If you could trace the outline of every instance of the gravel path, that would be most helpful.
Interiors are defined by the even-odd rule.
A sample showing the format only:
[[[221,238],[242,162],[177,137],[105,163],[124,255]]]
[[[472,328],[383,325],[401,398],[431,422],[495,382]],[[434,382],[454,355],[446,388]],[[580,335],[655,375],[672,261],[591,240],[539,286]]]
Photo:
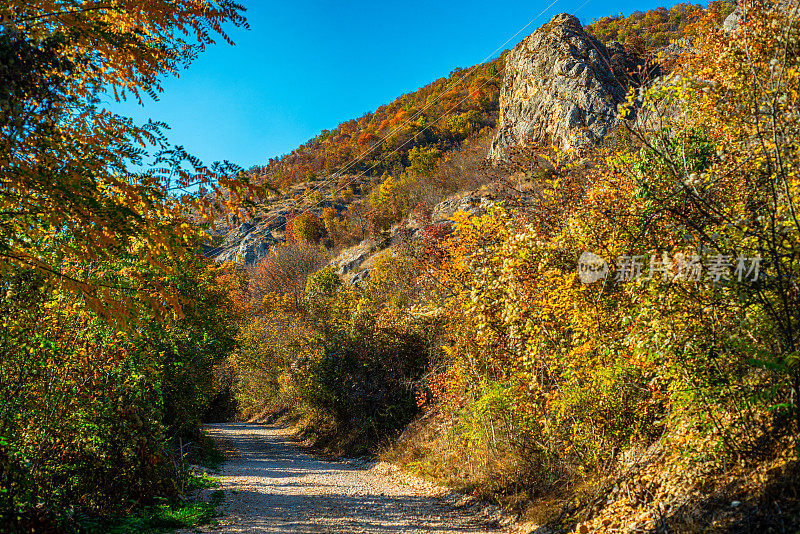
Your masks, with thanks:
[[[226,498],[222,506],[223,516],[211,532],[244,533],[398,533],[470,534],[498,532],[500,515],[468,498],[454,494],[409,475],[386,463],[336,462],[321,460],[306,454],[294,443],[289,430],[278,426],[254,424],[221,424],[208,426],[208,431],[227,451],[228,459],[222,467],[222,483]]]

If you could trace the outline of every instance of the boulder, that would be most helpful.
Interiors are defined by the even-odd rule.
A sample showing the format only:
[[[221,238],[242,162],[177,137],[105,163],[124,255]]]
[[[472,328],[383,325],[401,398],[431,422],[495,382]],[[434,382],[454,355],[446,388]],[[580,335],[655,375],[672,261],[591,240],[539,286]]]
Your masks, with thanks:
[[[730,34],[734,32],[739,26],[741,21],[741,15],[738,9],[736,9],[728,15],[725,19],[723,23],[723,29],[726,34]]]
[[[608,132],[619,124],[617,106],[625,100],[627,89],[625,80],[619,78],[631,65],[620,43],[613,44],[611,52],[601,43],[588,34],[574,15],[560,14],[515,46],[508,56],[500,97],[500,118],[498,131],[491,145],[490,158],[497,161],[507,157],[510,149],[520,144],[539,143],[551,143],[564,150],[581,149],[602,139]]]

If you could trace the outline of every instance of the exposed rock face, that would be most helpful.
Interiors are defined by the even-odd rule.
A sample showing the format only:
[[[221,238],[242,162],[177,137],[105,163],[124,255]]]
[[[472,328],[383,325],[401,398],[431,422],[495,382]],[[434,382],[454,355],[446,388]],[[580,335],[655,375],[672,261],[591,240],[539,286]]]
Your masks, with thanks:
[[[336,201],[326,200],[339,190],[338,181],[332,179],[316,182],[309,182],[292,185],[280,197],[265,201],[259,214],[252,220],[244,222],[233,228],[218,228],[217,233],[224,238],[218,247],[206,247],[205,255],[220,262],[231,261],[240,263],[253,264],[268,255],[273,246],[284,242],[287,219],[308,210],[320,217],[324,209],[331,208],[340,213],[346,210],[349,204],[343,200]],[[351,190],[361,193],[366,189],[371,177],[361,176],[343,176],[342,179],[350,185]]]
[[[361,266],[375,251],[381,248],[374,243],[366,240],[359,244],[343,251],[329,263],[334,266],[340,276],[350,283],[357,285],[369,278],[369,270]]]
[[[725,19],[723,23],[723,29],[727,35],[728,34],[733,33],[739,26],[741,22],[741,15],[738,9],[729,14]]]
[[[565,150],[582,148],[601,139],[617,124],[617,107],[625,98],[627,90],[621,77],[629,66],[622,46],[613,45],[611,52],[605,46],[585,32],[578,19],[570,14],[560,14],[514,47],[507,59],[503,84],[500,96],[500,124],[489,155],[495,161],[508,155],[509,149],[519,144],[548,141]]]
[[[267,255],[271,247],[278,242],[272,235],[270,227],[246,222],[227,234],[216,259],[221,262],[228,261],[235,261],[247,263],[254,263]]]
[[[419,242],[423,239],[424,227],[436,225],[445,235],[453,231],[456,225],[452,218],[457,212],[461,211],[473,216],[479,216],[501,201],[510,208],[521,208],[536,202],[535,198],[521,193],[516,189],[509,189],[505,181],[489,184],[477,190],[460,192],[442,201],[433,208],[429,224],[421,225],[410,219],[393,226],[384,240],[378,241],[368,239],[343,251],[329,263],[346,282],[357,286],[370,281],[370,271],[376,258],[390,250],[395,250],[409,243]]]
[[[436,224],[441,224],[446,222],[457,212],[462,211],[474,215],[479,215],[481,212],[480,206],[483,199],[470,193],[453,196],[441,202],[432,209],[432,221]]]
[[[376,257],[409,241],[419,241],[422,237],[421,227],[414,222],[408,220],[393,226],[384,240],[380,241],[365,240],[358,244],[343,251],[329,263],[345,281],[357,286],[366,282],[370,279],[370,269]],[[457,211],[461,210],[473,214],[480,214],[483,210],[478,206],[482,205],[482,199],[469,192],[465,192],[451,197],[439,203],[433,208],[431,224],[440,225],[448,231],[452,231],[454,223],[450,219]]]

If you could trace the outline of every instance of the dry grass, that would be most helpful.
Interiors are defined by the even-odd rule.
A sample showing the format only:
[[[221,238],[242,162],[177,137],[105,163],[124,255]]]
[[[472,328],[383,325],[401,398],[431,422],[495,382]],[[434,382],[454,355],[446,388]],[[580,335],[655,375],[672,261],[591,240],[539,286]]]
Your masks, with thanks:
[[[764,428],[765,448],[757,455],[727,463],[716,458],[719,435],[714,434],[704,437],[705,449],[689,456],[675,443],[685,429],[680,429],[650,445],[638,444],[618,453],[607,466],[582,476],[576,474],[561,485],[537,486],[536,474],[521,468],[521,462],[511,454],[502,455],[480,448],[467,449],[457,440],[453,419],[429,412],[410,425],[398,441],[382,452],[381,459],[398,464],[420,476],[517,512],[525,523],[548,526],[562,532],[686,532],[797,532],[800,527],[800,465],[794,452],[793,437],[775,428]]]

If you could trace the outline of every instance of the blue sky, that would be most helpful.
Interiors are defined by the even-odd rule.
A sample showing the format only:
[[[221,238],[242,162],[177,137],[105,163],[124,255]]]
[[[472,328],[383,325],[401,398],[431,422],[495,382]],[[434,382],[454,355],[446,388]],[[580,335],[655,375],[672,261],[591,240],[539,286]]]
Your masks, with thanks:
[[[575,13],[585,24],[598,17],[673,5],[678,2],[585,0],[559,0],[542,15],[536,18],[552,2],[464,0],[453,2],[433,0],[408,0],[401,2],[350,0],[331,2],[304,0],[239,0],[246,6],[250,30],[232,29],[230,34],[237,46],[232,47],[223,42],[211,47],[177,78],[166,79],[158,102],[147,97],[142,107],[130,101],[113,108],[142,122],[150,118],[168,123],[172,130],[167,134],[173,144],[180,144],[207,163],[225,158],[246,168],[289,152],[324,129],[334,129],[340,122],[356,117],[451,72],[455,67],[466,67],[482,61],[531,20],[537,19],[503,48],[509,48],[560,12]]]

